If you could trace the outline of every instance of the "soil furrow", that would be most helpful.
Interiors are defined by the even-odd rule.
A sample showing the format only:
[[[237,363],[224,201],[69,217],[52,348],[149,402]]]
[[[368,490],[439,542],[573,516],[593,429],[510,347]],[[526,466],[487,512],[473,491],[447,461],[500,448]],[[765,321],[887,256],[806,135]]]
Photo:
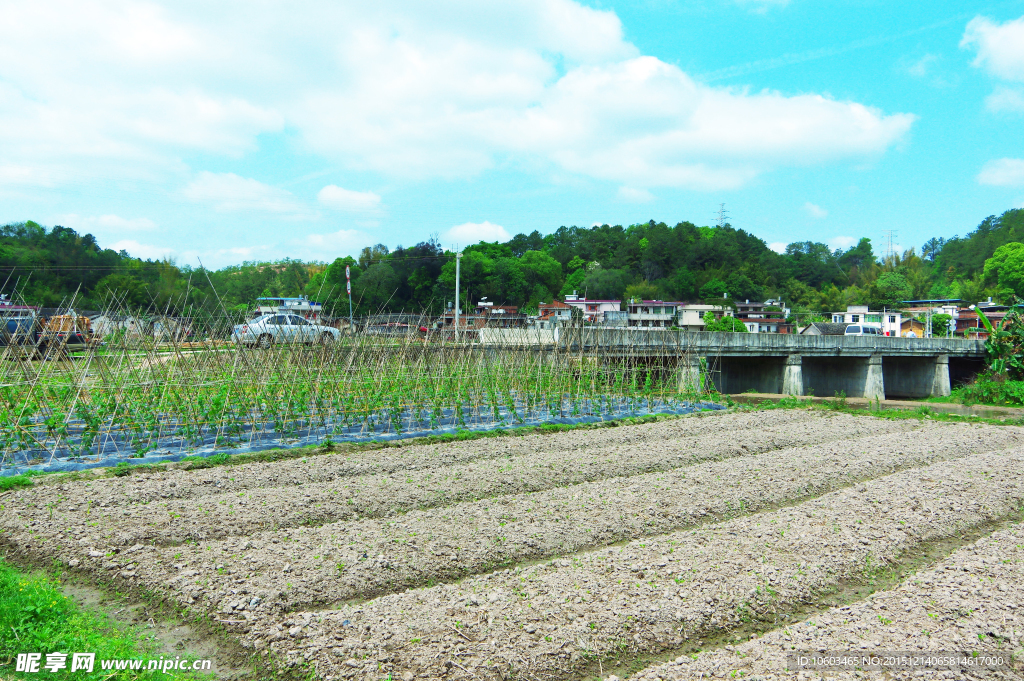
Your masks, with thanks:
[[[564,678],[584,666],[588,657],[660,651],[679,647],[690,638],[730,627],[747,615],[783,610],[881,563],[891,562],[920,544],[949,537],[960,530],[1003,518],[1019,509],[1024,498],[1024,450],[988,453],[896,474],[780,510],[734,520],[705,529],[685,531],[582,554],[523,569],[505,570],[450,584],[395,594],[328,612],[292,613],[274,621],[258,616],[240,627],[250,627],[242,643],[312,663],[318,674],[377,679],[381,673],[411,671],[418,675],[475,678]],[[359,660],[372,653],[372,669]]]
[[[763,428],[767,425],[786,427],[789,438],[775,448],[810,441],[844,438],[845,433],[896,432],[912,429],[917,423],[880,421],[872,418],[836,414],[825,417],[802,411],[740,413],[700,412],[681,418],[647,424],[434,444],[387,447],[382,449],[312,455],[304,458],[270,462],[257,462],[190,471],[180,469],[120,477],[66,483],[55,492],[66,509],[157,502],[173,499],[189,499],[259,489],[284,488],[296,485],[319,485],[346,477],[401,473],[525,455],[612,451],[622,448],[641,451],[651,444],[684,439],[714,432]]]
[[[995,429],[985,433],[967,425],[956,428],[927,427],[902,445],[892,446],[890,434],[701,464],[665,473],[652,473],[415,512],[390,520],[373,520],[253,534],[248,537],[147,551],[151,565],[139,564],[139,578],[144,581],[163,580],[176,574],[173,565],[183,573],[197,571],[203,592],[228,593],[241,578],[248,590],[261,595],[261,610],[292,609],[378,595],[580,550],[677,530],[816,496],[863,480],[972,453],[976,448],[999,449],[1021,444],[1022,434]],[[232,594],[215,607],[227,612],[237,600]],[[185,590],[199,597],[200,590],[191,583]],[[89,548],[83,547],[77,555],[86,561]],[[282,579],[290,586],[279,589]]]
[[[674,661],[649,667],[629,678],[639,681],[675,681],[722,676],[732,678],[791,679],[800,672],[787,657],[795,652],[839,651],[855,655],[884,656],[887,651],[964,651],[977,663],[981,657],[1002,658],[1006,664],[950,670],[933,670],[923,673],[932,678],[1024,678],[1024,530],[1018,524],[955,551],[931,569],[923,570],[893,589],[875,594],[861,602],[829,610],[744,643],[690,656],[681,656]],[[906,679],[922,676],[922,668],[887,669],[890,678]],[[855,669],[828,669],[829,679],[863,678]],[[804,672],[818,678],[825,669]]]
[[[43,488],[37,494],[20,497],[32,503],[10,505],[23,518],[50,521],[51,516],[89,536],[89,523],[96,523],[123,545],[146,543],[170,544],[252,534],[263,530],[305,526],[319,526],[352,519],[385,517],[418,509],[445,506],[461,502],[552,489],[585,482],[681,468],[704,461],[722,460],[800,445],[846,439],[883,431],[903,440],[918,423],[841,420],[837,423],[826,421],[810,432],[794,432],[791,424],[765,424],[758,427],[732,431],[724,443],[719,432],[700,432],[689,436],[645,443],[642,452],[622,446],[578,449],[573,451],[546,451],[457,465],[404,471],[401,475],[387,474],[338,478],[325,482],[144,503],[135,502],[131,480],[125,482],[120,500],[85,504],[74,494]],[[986,448],[985,442],[1006,443],[1006,431],[989,427],[975,433],[979,443],[975,450]]]

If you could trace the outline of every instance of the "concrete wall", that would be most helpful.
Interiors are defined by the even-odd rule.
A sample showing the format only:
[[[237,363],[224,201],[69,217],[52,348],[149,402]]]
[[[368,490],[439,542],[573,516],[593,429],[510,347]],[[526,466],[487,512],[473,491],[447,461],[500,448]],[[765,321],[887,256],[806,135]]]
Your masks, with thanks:
[[[780,356],[740,357],[724,356],[716,360],[710,358],[708,366],[711,371],[711,378],[720,393],[741,393],[753,390],[762,393],[782,393],[783,377],[786,358]]]
[[[625,329],[588,327],[571,337],[562,337],[561,343],[583,344],[584,348],[597,348],[620,349],[625,352],[639,352],[645,349],[660,351],[686,351],[703,356],[734,355],[768,355],[781,356],[795,354],[806,356],[867,356],[879,354],[887,356],[910,355],[933,357],[937,355],[984,357],[984,342],[976,339],[952,338],[911,338],[867,336],[818,336],[787,334],[718,333],[679,331],[664,329]]]
[[[886,397],[890,399],[903,398],[919,398],[931,396],[934,384],[936,359],[929,357],[883,357],[883,372]]]
[[[479,329],[479,341],[481,345],[494,346],[507,346],[511,347],[553,345],[558,341],[561,330],[557,328],[549,329],[525,328],[511,328],[507,329],[486,327]]]
[[[844,392],[847,397],[864,397],[867,377],[869,358],[861,357],[828,358],[820,357],[804,357],[802,364],[803,390],[804,395],[812,395],[820,397],[832,397],[839,392]]]

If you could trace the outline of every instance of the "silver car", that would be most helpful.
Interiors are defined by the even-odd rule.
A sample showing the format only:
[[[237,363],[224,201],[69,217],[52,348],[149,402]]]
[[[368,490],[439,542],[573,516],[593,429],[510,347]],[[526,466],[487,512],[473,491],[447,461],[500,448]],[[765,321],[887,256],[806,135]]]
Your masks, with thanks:
[[[341,333],[335,328],[316,324],[295,314],[271,314],[256,318],[244,324],[235,326],[232,336],[233,341],[237,344],[267,348],[276,343],[297,343],[310,345],[317,343],[327,345],[339,339]]]

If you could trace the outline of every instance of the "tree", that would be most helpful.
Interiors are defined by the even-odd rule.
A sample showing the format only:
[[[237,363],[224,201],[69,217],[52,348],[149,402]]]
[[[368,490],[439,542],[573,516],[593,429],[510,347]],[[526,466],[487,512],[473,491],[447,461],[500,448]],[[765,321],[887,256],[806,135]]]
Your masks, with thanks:
[[[647,281],[643,281],[638,283],[627,286],[624,293],[625,299],[638,301],[647,300],[653,300],[657,298],[658,292],[657,287]]]
[[[986,281],[997,283],[1004,292],[1004,296],[1009,293],[1019,296],[1024,297],[1024,243],[1015,242],[1003,245],[996,249],[992,257],[986,260],[984,266],[984,276]]]
[[[371,264],[353,285],[353,295],[354,303],[361,314],[373,314],[395,308],[391,304],[394,293],[398,289],[400,282],[393,268],[387,263]]]
[[[562,283],[562,265],[547,253],[542,251],[531,250],[523,253],[519,261],[524,273],[527,283],[531,290],[537,286],[541,286],[550,291],[559,290]]]
[[[723,316],[719,319],[715,319],[714,315],[710,310],[705,313],[703,318],[705,331],[714,332],[750,332],[742,321],[731,316]]]
[[[911,297],[912,293],[912,287],[904,276],[896,272],[883,272],[871,287],[869,293],[874,308],[892,308],[899,307],[900,302]]]
[[[933,237],[924,243],[921,250],[921,258],[930,262],[934,262],[935,258],[941,251],[945,243],[945,239]]]
[[[358,261],[361,268],[366,269],[373,264],[383,261],[389,253],[388,247],[383,244],[377,244],[371,247],[365,247],[361,250]]]
[[[585,293],[588,298],[611,300],[622,299],[630,278],[627,271],[619,269],[599,269],[587,273],[580,286],[581,293]]]
[[[696,278],[692,272],[684,267],[679,267],[671,277],[666,280],[666,288],[665,299],[672,300],[687,301],[697,297],[698,293]]]
[[[754,284],[747,275],[741,273],[733,272],[725,279],[725,288],[732,298],[737,300],[744,299],[749,299],[758,300],[764,298],[764,292],[763,288]]]
[[[126,274],[114,273],[103,277],[97,284],[94,292],[101,297],[106,307],[119,308],[126,308],[133,311],[142,308],[149,308],[151,301],[150,296],[144,283],[133,277]]]
[[[524,302],[529,289],[526,276],[519,260],[505,257],[495,259],[491,275],[486,280],[485,292],[494,302],[520,305]]]
[[[716,298],[722,298],[727,296],[728,290],[725,282],[719,279],[712,279],[700,287],[700,298],[705,301]]]
[[[945,337],[952,334],[955,330],[952,316],[944,313],[933,314],[931,319],[933,336],[938,337]]]

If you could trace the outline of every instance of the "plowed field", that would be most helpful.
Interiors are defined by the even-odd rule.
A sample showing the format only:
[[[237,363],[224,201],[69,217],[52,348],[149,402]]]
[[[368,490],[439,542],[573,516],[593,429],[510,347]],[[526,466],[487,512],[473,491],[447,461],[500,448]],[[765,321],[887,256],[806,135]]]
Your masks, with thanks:
[[[310,456],[304,459],[39,484],[0,495],[0,538],[8,555],[30,564],[61,562],[84,579],[159,600],[201,621],[252,658],[324,679],[579,679],[792,678],[822,675],[786,667],[792,650],[944,650],[1003,651],[1009,662],[1000,669],[962,672],[982,678],[1016,678],[1024,633],[1020,515],[1024,500],[1024,428],[898,420],[794,410],[703,414],[643,425]]]

